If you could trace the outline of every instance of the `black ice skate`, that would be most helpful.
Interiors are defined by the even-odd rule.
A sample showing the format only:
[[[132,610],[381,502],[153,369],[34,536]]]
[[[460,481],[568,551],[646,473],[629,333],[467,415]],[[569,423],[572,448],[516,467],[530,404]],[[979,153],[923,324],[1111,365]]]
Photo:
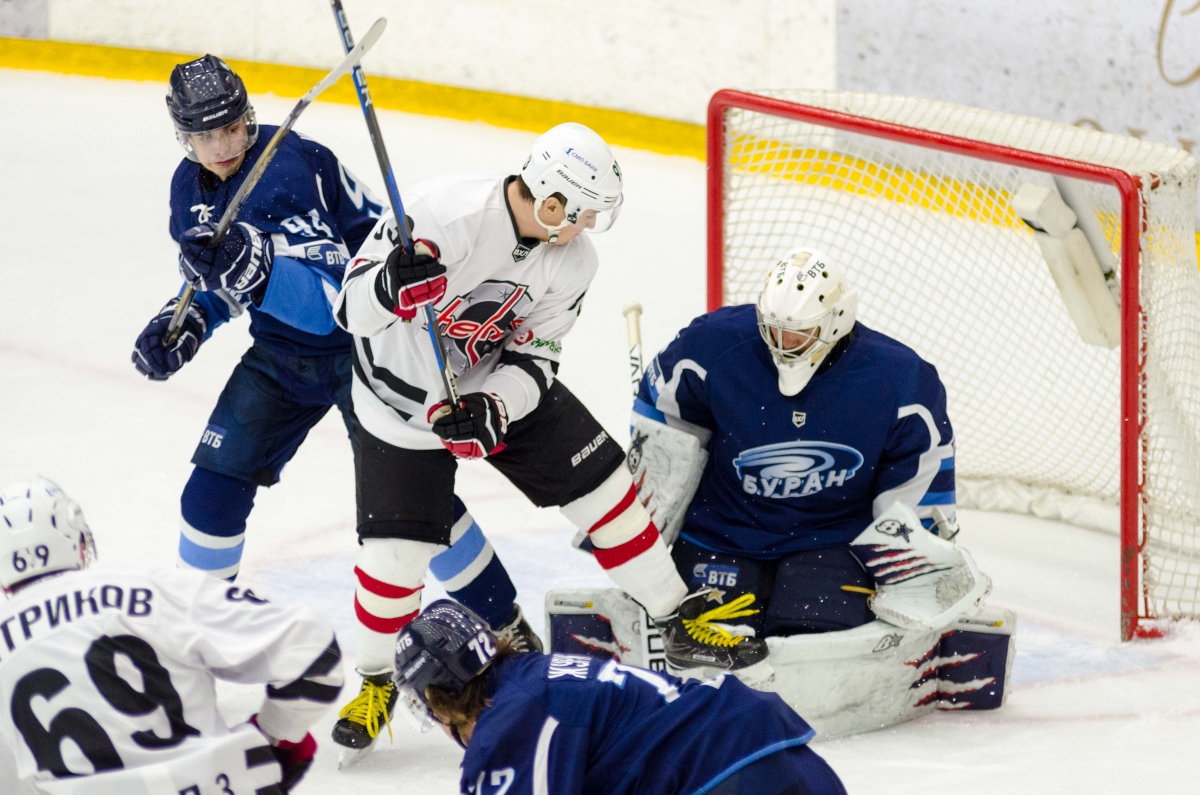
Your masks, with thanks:
[[[736,627],[732,627],[725,622],[758,613],[758,609],[746,609],[754,600],[754,594],[745,594],[726,604],[707,609],[709,603],[720,598],[716,589],[708,588],[689,595],[680,604],[675,614],[656,620],[655,624],[662,633],[665,654],[668,665],[686,675],[689,669],[711,669],[703,674],[723,672],[739,673],[765,662],[769,653],[765,641],[749,635],[738,634]]]
[[[346,767],[356,762],[371,749],[380,732],[381,724],[386,726],[391,737],[390,721],[398,696],[396,689],[388,673],[365,677],[359,694],[343,708],[333,729],[332,739],[344,749],[339,760],[339,767]]]
[[[519,605],[514,604],[513,611],[508,621],[502,626],[495,630],[497,639],[507,640],[512,648],[519,653],[543,652],[544,648],[542,642],[525,619]]]

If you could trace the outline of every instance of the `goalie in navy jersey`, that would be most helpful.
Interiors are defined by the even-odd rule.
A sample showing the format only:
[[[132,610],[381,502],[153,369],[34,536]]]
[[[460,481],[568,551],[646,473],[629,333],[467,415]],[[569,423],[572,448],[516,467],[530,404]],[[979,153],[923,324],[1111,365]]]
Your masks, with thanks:
[[[808,745],[815,732],[777,694],[754,691],[732,676],[689,682],[642,668],[575,654],[515,655],[470,610],[448,600],[435,602],[400,632],[396,647],[395,679],[404,704],[424,729],[436,724],[465,749],[459,791],[464,795],[514,795],[603,793],[609,795],[842,795],[846,792],[836,773]]]
[[[839,265],[814,248],[801,245],[768,270],[757,305],[726,306],[697,318],[657,355],[642,378],[634,409],[634,437],[629,462],[642,496],[673,544],[672,557],[692,593],[705,593],[707,611],[693,618],[686,631],[723,634],[731,656],[715,665],[734,669],[741,649],[758,647],[762,638],[850,629],[884,617],[881,587],[903,581],[915,588],[921,575],[954,570],[962,554],[947,543],[924,556],[939,562],[925,570],[904,566],[877,581],[886,533],[895,527],[909,541],[918,525],[935,533],[915,536],[921,544],[952,536],[955,531],[954,440],[943,386],[935,368],[905,345],[856,321],[858,296]],[[668,495],[661,486],[665,458],[686,459],[695,470],[691,488]],[[991,583],[970,564],[962,573],[964,612],[984,596]],[[688,667],[673,651],[675,640],[668,629],[664,637],[669,664]],[[874,525],[889,510],[899,511],[895,524]],[[693,454],[671,453],[681,441]],[[932,626],[924,617],[910,622],[897,623]]]
[[[131,360],[151,380],[166,380],[186,364],[217,327],[247,311],[254,343],[231,374],[191,460],[195,467],[182,494],[178,565],[232,580],[236,577],[244,547],[244,533],[258,487],[273,485],[312,427],[336,405],[349,429],[351,412],[352,337],[336,325],[332,311],[349,257],[362,246],[384,208],[327,147],[293,132],[284,137],[271,163],[242,206],[221,247],[206,247],[222,215],[278,128],[258,125],[242,80],[221,59],[208,55],[173,69],[167,105],[186,156],[172,178],[170,234],[180,245],[180,272],[198,290],[176,341],[165,346],[167,326],[180,298],[168,300],[137,339]],[[534,638],[521,617],[513,614],[514,586],[461,501],[454,497],[452,541],[462,543],[458,552],[434,560],[434,573],[454,596],[474,596],[496,628]],[[488,574],[463,586],[455,585],[468,565]],[[379,574],[377,563],[360,561],[360,581]]]

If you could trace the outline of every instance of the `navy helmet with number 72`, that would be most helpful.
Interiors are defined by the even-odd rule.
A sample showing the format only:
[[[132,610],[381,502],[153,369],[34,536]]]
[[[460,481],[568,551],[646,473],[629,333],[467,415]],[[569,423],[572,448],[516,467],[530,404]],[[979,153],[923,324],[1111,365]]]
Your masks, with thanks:
[[[465,606],[447,598],[432,603],[416,618],[404,627],[397,639],[395,654],[395,680],[401,700],[418,721],[423,730],[432,726],[424,689],[431,686],[436,687],[452,697],[460,696],[468,683],[484,670],[496,655],[496,638],[486,622]]]
[[[0,588],[9,593],[14,587],[56,572],[86,568],[95,558],[94,542],[79,505],[55,484],[44,478],[36,477],[27,482],[13,484],[0,490]]]

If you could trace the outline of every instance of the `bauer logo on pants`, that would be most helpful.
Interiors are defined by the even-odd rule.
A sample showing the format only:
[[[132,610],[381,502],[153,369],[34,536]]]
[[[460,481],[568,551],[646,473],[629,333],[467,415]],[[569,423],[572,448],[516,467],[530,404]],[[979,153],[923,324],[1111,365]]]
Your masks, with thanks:
[[[761,446],[744,451],[731,461],[746,494],[776,499],[800,498],[831,488],[841,487],[863,464],[863,455],[854,448],[836,443],[808,441],[794,441]]]

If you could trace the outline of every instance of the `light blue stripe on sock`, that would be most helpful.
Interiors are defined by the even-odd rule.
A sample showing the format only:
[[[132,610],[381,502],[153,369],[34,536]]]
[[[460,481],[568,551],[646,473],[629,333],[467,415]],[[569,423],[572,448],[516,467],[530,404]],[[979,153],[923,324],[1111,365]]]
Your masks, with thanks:
[[[239,565],[244,547],[244,542],[233,547],[218,549],[208,548],[195,543],[181,533],[179,541],[179,557],[191,567],[207,571],[215,571]]]
[[[486,547],[486,540],[477,523],[472,522],[471,526],[463,536],[449,548],[433,558],[430,564],[430,570],[438,580],[443,582],[452,578],[464,570],[476,560]]]

